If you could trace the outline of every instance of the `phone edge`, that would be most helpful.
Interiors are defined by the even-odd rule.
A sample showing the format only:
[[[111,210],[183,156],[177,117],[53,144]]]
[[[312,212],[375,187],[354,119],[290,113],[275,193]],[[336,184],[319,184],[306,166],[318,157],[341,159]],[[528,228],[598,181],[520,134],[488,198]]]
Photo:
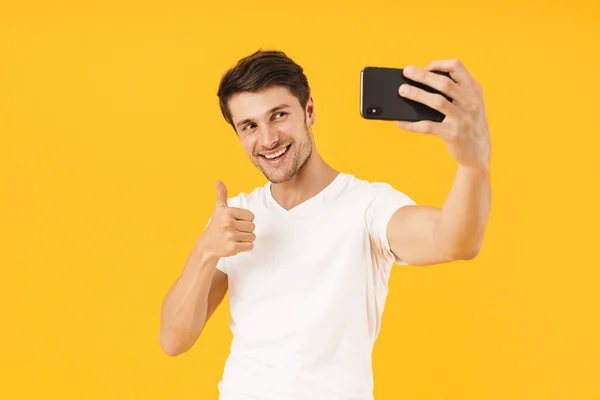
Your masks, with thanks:
[[[364,74],[365,70],[369,68],[368,66],[365,66],[361,68],[360,75],[360,95],[359,93],[360,99],[359,112],[362,118],[365,119],[370,119],[365,116],[363,106],[364,108],[363,101],[363,94]]]

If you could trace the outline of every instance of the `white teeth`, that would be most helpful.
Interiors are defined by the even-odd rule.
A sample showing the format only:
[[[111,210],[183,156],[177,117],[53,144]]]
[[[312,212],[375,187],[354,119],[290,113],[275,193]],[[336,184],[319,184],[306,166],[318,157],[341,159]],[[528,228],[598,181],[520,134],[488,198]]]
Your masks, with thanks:
[[[272,159],[278,157],[282,155],[287,151],[287,147],[284,148],[278,152],[271,155],[265,155],[264,157],[268,159]]]

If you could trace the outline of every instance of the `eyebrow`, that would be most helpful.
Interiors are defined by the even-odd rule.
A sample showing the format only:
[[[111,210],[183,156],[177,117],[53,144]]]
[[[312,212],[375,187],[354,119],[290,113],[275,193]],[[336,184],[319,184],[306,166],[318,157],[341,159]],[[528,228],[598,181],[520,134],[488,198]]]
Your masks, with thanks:
[[[269,110],[266,114],[271,114],[282,109],[289,108],[290,108],[290,106],[286,104],[281,104]],[[245,124],[249,122],[252,122],[252,119],[244,119],[236,124],[237,127],[240,127]]]

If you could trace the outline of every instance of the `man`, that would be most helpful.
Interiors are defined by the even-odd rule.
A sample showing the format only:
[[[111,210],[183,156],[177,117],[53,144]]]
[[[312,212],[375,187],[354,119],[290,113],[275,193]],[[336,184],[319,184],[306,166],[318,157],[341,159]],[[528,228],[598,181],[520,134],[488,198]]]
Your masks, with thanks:
[[[223,76],[218,92],[223,117],[233,128],[249,158],[269,182],[251,192],[229,197],[224,183],[216,182],[216,203],[206,229],[199,238],[181,274],[165,298],[161,313],[160,342],[167,355],[174,356],[190,349],[229,289],[233,341],[219,388],[221,400],[261,399],[342,399],[363,400],[372,399],[373,386],[371,356],[374,342],[379,332],[390,272],[393,263],[423,266],[475,258],[480,249],[490,208],[489,164],[490,144],[481,88],[458,60],[437,60],[424,69],[414,67],[406,68],[407,77],[438,89],[453,98],[453,102],[411,86],[398,88],[401,95],[428,105],[447,115],[443,122],[398,122],[402,130],[435,135],[444,141],[458,165],[454,184],[442,208],[416,205],[409,196],[382,182],[369,182],[335,170],[318,153],[312,133],[316,110],[303,69],[280,51],[258,51],[241,60]],[[452,79],[429,71],[449,71]]]

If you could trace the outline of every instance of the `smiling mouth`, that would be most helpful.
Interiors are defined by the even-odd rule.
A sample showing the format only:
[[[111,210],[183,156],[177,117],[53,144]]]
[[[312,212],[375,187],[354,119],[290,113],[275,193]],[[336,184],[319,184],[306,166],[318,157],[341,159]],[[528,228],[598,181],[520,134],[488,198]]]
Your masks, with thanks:
[[[261,154],[260,156],[266,160],[269,161],[275,161],[277,160],[287,153],[291,145],[290,143],[289,145],[288,145],[277,152],[272,154],[266,155]]]

